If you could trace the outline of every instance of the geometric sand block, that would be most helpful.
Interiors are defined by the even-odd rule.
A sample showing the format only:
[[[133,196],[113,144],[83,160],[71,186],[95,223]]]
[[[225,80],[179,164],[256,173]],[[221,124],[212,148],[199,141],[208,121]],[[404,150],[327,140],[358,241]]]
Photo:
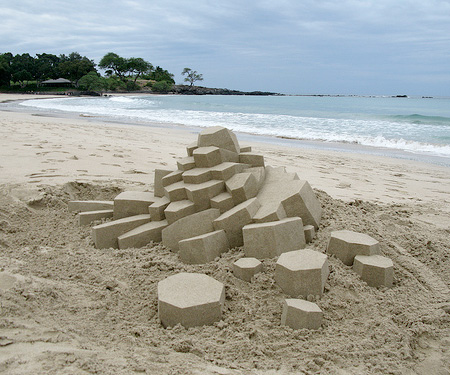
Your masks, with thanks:
[[[287,217],[286,213],[283,206],[280,202],[268,202],[261,206],[260,208],[253,218],[254,223],[261,223],[281,220]]]
[[[281,325],[286,325],[293,329],[318,329],[322,323],[323,313],[317,304],[301,299],[285,299],[282,312]]]
[[[311,243],[315,236],[315,230],[314,226],[310,225],[306,225],[308,226],[304,226],[304,231],[306,243]]]
[[[158,317],[164,327],[170,327],[180,324],[186,328],[198,326],[209,325],[221,320],[225,297],[225,288],[223,284],[207,275],[195,273],[180,273],[169,277],[159,282],[157,290],[158,298]]]
[[[163,187],[165,187],[169,185],[171,185],[177,182],[182,181],[182,175],[184,172],[180,170],[177,170],[170,173],[169,173],[163,177],[162,176],[161,183]]]
[[[194,168],[183,173],[182,177],[184,182],[187,184],[199,184],[205,182],[206,182],[212,179],[211,169],[209,168]]]
[[[164,212],[167,221],[168,221],[169,225],[182,218],[195,213],[196,212],[195,208],[194,203],[189,200],[182,200],[180,201],[171,202],[167,207]]]
[[[248,152],[244,152],[246,153],[240,153],[239,156],[239,162],[241,163],[248,164],[253,167],[264,167],[264,156],[259,154]]]
[[[199,133],[197,143],[198,147],[213,146],[231,151],[235,153],[239,153],[240,151],[239,143],[235,134],[226,128],[218,126],[214,127],[210,127],[206,129]]]
[[[166,198],[173,202],[187,199],[186,190],[186,184],[182,181],[180,181],[164,187],[164,194]]]
[[[216,180],[211,180],[198,184],[186,184],[186,192],[187,198],[195,204],[195,208],[197,212],[203,210],[207,209],[211,207],[210,199],[219,194],[225,190],[224,181]]]
[[[254,257],[260,259],[277,257],[283,253],[304,248],[306,244],[303,227],[302,219],[298,218],[288,218],[277,221],[262,223],[250,224],[243,227],[244,252],[247,257]]]
[[[361,278],[364,281],[371,287],[376,287],[381,286],[392,287],[393,283],[393,263],[391,259],[378,255],[366,256],[362,255],[358,255],[354,257],[353,269]]]
[[[246,225],[252,223],[252,218],[259,208],[260,206],[259,202],[257,198],[252,198],[236,206],[222,214],[216,219],[215,219],[213,223],[215,230],[223,229],[227,236],[229,242],[230,248],[238,247],[243,245],[243,239],[242,228]]]
[[[333,231],[331,234],[327,249],[327,253],[334,254],[346,265],[351,266],[356,255],[365,255],[367,256],[380,254],[380,245],[378,241],[366,234],[345,230]]]
[[[210,262],[219,257],[221,253],[226,252],[229,248],[228,240],[224,231],[220,230],[179,241],[179,255],[182,262],[189,264],[202,264]]]
[[[112,201],[69,201],[68,206],[68,211],[71,212],[80,212],[93,211],[106,210],[110,210],[114,208],[114,202]]]
[[[173,252],[179,252],[179,241],[215,231],[213,224],[213,220],[220,216],[220,211],[217,209],[209,209],[185,217],[178,220],[164,229],[162,232],[162,244]]]
[[[80,212],[78,215],[79,224],[80,226],[87,225],[94,221],[108,218],[112,218],[114,212],[111,208],[110,210],[88,211],[84,212]]]
[[[257,182],[257,186],[258,192],[260,188],[261,188],[265,181],[265,168],[263,167],[250,167],[252,168],[247,168],[244,172],[248,173],[252,173],[255,177]]]
[[[242,146],[241,148],[240,146],[240,151],[238,152],[243,153],[250,152],[252,151],[252,147],[250,146]]]
[[[161,242],[161,233],[164,228],[168,226],[168,222],[165,220],[160,221],[153,221],[149,222],[129,231],[118,237],[118,241],[119,249],[124,249],[133,247],[135,248],[139,248],[144,246],[151,242],[155,242],[156,243]]]
[[[248,165],[239,163],[229,162],[225,162],[218,165],[211,168],[210,167],[210,172],[213,179],[226,181],[232,177],[236,174],[244,171],[244,169],[249,166]]]
[[[155,168],[154,175],[154,196],[157,197],[163,197],[164,195],[163,185],[162,182],[162,178],[169,174],[173,172],[172,170],[156,169]]]
[[[196,165],[193,157],[191,156],[187,156],[189,157],[185,157],[177,161],[177,164],[178,170],[187,171],[192,169],[196,167]]]
[[[247,257],[245,258],[241,258],[233,263],[233,272],[234,276],[245,281],[250,282],[253,276],[263,270],[263,266],[262,262],[255,258],[251,257]]]
[[[160,221],[165,219],[165,216],[164,211],[170,203],[170,202],[165,196],[159,198],[155,198],[155,202],[151,204],[148,208],[149,213],[152,221]]]
[[[95,226],[92,229],[92,238],[94,242],[96,248],[100,249],[107,248],[118,248],[118,242],[117,238],[121,235],[133,229],[150,221],[150,214],[142,214],[138,215],[124,218]]]
[[[285,167],[278,167],[266,166],[265,168],[266,180],[267,182],[280,181],[288,181],[297,180],[299,179],[296,173],[287,173]]]
[[[190,144],[186,147],[188,157],[189,156],[193,156],[193,152],[197,147],[198,149],[198,145],[197,142],[194,142]]]
[[[194,150],[193,155],[195,162],[196,166],[200,168],[206,168],[213,167],[217,165],[222,163],[222,155],[219,148],[212,146],[207,147],[200,147]]]
[[[276,264],[275,275],[274,277],[277,284],[284,292],[292,297],[296,297],[301,296],[305,298],[309,295],[320,296],[322,295],[329,272],[328,260],[326,255],[312,250],[307,249],[288,252],[281,254]]]
[[[116,196],[114,200],[114,220],[120,219],[126,217],[142,214],[148,214],[148,208],[155,200],[154,194],[150,192],[134,191],[125,191]]]
[[[221,214],[229,210],[234,207],[234,203],[231,195],[227,192],[224,192],[219,194],[212,198],[211,197],[210,203],[212,208],[217,208],[220,210]]]
[[[227,192],[231,194],[235,205],[239,204],[251,198],[255,197],[258,192],[258,183],[255,177],[252,173],[238,173],[226,181],[225,185]]]

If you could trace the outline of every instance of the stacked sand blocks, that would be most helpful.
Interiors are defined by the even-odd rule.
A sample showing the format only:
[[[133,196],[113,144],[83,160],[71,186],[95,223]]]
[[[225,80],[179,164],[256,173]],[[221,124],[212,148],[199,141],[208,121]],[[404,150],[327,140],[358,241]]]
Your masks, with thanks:
[[[151,242],[161,242],[172,251],[178,253],[181,261],[190,264],[200,264],[212,261],[230,248],[243,246],[245,257],[238,260],[233,266],[235,276],[248,282],[262,269],[261,259],[278,257],[274,278],[284,293],[291,297],[285,300],[281,322],[294,328],[317,328],[321,325],[322,312],[316,304],[303,300],[312,296],[321,298],[329,271],[327,256],[316,251],[305,249],[307,243],[311,241],[319,227],[322,211],[320,204],[308,182],[282,168],[265,167],[264,156],[252,153],[250,148],[241,149],[234,133],[223,127],[213,127],[200,132],[197,143],[187,146],[187,157],[178,160],[176,170],[155,169],[154,193],[129,191],[121,193],[111,202],[71,202],[68,209],[80,212],[80,226],[95,220],[110,217],[114,220],[92,227],[92,238],[97,248],[120,248],[141,247]],[[220,319],[224,301],[224,285],[206,275],[181,273],[169,277],[158,284],[159,318],[164,326],[172,326],[179,323],[187,327],[214,323]],[[368,268],[366,259],[360,258],[362,275]]]

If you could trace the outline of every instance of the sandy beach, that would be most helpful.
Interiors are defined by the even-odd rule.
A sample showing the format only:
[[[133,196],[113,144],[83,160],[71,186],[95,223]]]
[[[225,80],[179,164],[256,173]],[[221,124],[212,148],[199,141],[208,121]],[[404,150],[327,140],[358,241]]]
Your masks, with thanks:
[[[176,160],[186,155],[186,146],[197,139],[197,132],[179,127],[138,126],[101,122],[89,117],[69,118],[46,117],[35,113],[0,111],[0,325],[0,372],[12,374],[35,373],[85,374],[89,373],[118,374],[142,373],[155,374],[271,374],[281,373],[370,374],[449,374],[450,367],[450,168],[412,161],[370,155],[288,147],[254,141],[241,143],[264,155],[267,166],[285,166],[288,172],[295,172],[315,189],[324,209],[322,226],[311,248],[324,252],[331,230],[346,229],[364,232],[380,241],[383,253],[394,261],[395,281],[392,289],[372,289],[336,258],[330,258],[331,272],[320,306],[325,312],[325,325],[317,331],[295,331],[279,325],[283,294],[272,282],[275,260],[264,261],[266,272],[250,284],[235,280],[230,272],[231,264],[244,253],[238,249],[224,254],[219,261],[197,266],[186,265],[160,244],[124,251],[95,249],[90,238],[90,228],[77,226],[75,217],[66,210],[70,199],[111,199],[122,190],[153,191],[154,169],[176,169]],[[158,323],[156,312],[156,282],[180,271],[208,273],[226,284],[227,295],[225,319],[212,327],[163,329]],[[27,96],[0,94],[0,102],[27,99]]]

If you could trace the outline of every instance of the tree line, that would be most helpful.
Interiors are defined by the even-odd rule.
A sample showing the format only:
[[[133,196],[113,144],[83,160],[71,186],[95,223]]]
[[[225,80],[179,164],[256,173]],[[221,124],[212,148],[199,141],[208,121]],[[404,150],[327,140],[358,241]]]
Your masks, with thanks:
[[[152,91],[165,92],[169,91],[175,83],[173,74],[158,66],[154,67],[151,63],[141,58],[132,57],[128,58],[122,57],[115,53],[110,52],[103,56],[98,65],[92,60],[85,56],[81,56],[78,52],[73,52],[68,55],[58,55],[44,53],[33,56],[27,53],[22,54],[0,53],[0,87],[8,88],[18,85],[22,88],[32,86],[39,87],[44,80],[63,78],[70,80],[79,89],[90,91],[104,91],[108,90],[129,91],[137,90],[141,87],[137,84],[137,80],[147,80],[147,85]],[[203,80],[202,75],[189,68],[185,68],[182,73],[185,77],[185,81],[192,85],[197,81]],[[104,70],[105,77],[98,72],[97,67]]]

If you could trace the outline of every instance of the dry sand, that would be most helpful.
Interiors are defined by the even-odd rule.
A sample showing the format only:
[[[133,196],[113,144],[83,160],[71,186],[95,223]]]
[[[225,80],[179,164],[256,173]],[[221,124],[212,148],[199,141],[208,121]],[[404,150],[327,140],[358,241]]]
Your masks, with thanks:
[[[0,111],[0,364],[0,372],[11,374],[124,374],[137,373],[160,374],[269,374],[282,373],[377,374],[450,374],[450,169],[417,162],[355,154],[284,147],[252,142],[253,150],[265,154],[266,164],[285,167],[311,183],[325,209],[320,232],[311,247],[324,253],[331,230],[347,229],[367,233],[380,241],[383,253],[395,262],[395,283],[392,289],[371,289],[349,268],[333,257],[325,294],[318,303],[325,313],[325,323],[319,331],[293,330],[279,325],[284,294],[273,282],[274,259],[264,261],[266,271],[249,284],[232,277],[232,263],[244,254],[240,248],[229,251],[216,262],[195,266],[182,264],[175,255],[158,244],[124,251],[95,249],[90,238],[90,229],[77,227],[75,217],[67,212],[67,202],[71,199],[111,199],[123,189],[152,190],[154,168],[176,168],[176,159],[185,156],[185,146],[196,139],[196,133],[180,128],[143,127],[95,122],[88,118],[66,119]],[[225,284],[227,296],[223,321],[211,327],[162,329],[157,320],[156,283],[166,277],[182,271],[207,273]],[[0,94],[0,101],[18,97]]]

